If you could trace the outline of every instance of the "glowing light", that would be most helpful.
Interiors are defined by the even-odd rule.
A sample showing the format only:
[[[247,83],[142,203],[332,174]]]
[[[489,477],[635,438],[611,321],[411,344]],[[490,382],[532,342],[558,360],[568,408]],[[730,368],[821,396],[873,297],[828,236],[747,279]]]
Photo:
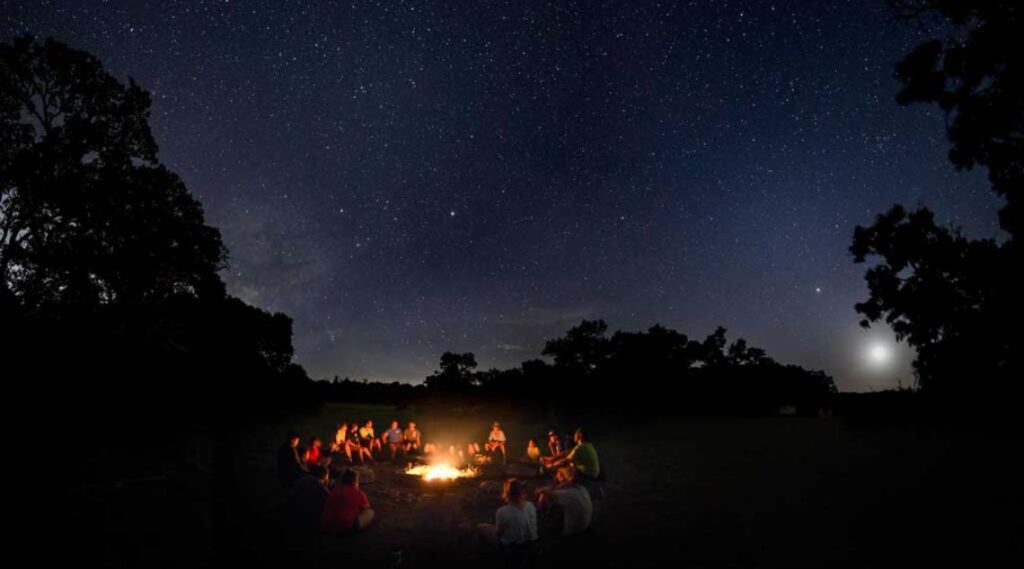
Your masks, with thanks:
[[[892,359],[892,349],[887,345],[880,342],[876,342],[869,345],[867,351],[867,357],[869,362],[873,365],[880,367],[886,365]]]
[[[454,467],[446,463],[437,463],[439,464],[413,466],[405,470],[406,474],[418,476],[427,481],[440,480],[451,480],[459,478],[475,477],[479,475],[478,471],[471,467],[460,469]]]

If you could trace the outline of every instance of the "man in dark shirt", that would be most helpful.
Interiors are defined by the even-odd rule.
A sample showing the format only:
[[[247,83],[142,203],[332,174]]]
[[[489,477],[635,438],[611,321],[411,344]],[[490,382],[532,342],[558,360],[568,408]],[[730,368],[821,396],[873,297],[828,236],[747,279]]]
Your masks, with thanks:
[[[277,467],[279,479],[282,487],[286,489],[302,476],[309,473],[308,469],[299,456],[297,449],[300,437],[297,433],[291,432],[286,440],[279,449],[277,455]]]

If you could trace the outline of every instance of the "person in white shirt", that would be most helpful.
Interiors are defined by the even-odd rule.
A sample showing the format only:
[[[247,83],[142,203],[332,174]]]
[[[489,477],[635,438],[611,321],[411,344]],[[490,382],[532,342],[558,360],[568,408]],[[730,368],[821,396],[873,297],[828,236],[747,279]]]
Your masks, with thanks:
[[[481,540],[485,543],[503,550],[521,552],[533,544],[538,539],[537,526],[537,511],[533,503],[527,500],[527,494],[524,482],[511,478],[504,482],[502,498],[507,503],[496,511],[494,524],[478,524],[478,532]]]
[[[562,536],[568,536],[584,532],[589,528],[593,514],[593,503],[590,495],[585,487],[577,483],[574,469],[570,467],[564,467],[555,472],[557,484],[554,488],[543,489],[539,491],[538,504],[545,515],[554,514],[560,509],[562,520]]]
[[[499,449],[502,454],[503,462],[506,458],[506,445],[507,439],[505,434],[501,428],[499,423],[495,422],[490,433],[488,441],[485,445],[485,451],[492,452]]]

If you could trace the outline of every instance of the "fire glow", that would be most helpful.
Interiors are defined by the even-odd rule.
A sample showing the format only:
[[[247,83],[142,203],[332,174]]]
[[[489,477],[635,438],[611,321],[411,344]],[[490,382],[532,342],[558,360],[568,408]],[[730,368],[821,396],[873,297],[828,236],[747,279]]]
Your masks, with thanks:
[[[446,463],[437,463],[439,464],[421,465],[413,466],[405,470],[406,474],[422,477],[421,478],[426,481],[441,480],[452,480],[460,478],[478,477],[478,473],[473,467],[468,467],[460,469],[452,466]]]

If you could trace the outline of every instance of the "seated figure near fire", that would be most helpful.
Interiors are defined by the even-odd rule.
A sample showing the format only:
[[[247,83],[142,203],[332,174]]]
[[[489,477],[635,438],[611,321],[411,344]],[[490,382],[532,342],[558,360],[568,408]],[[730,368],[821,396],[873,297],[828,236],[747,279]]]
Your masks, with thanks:
[[[537,509],[527,498],[527,491],[523,482],[510,477],[503,485],[502,499],[506,503],[496,511],[494,524],[483,523],[477,525],[479,538],[486,544],[496,547],[511,555],[526,555],[530,546],[538,539],[537,518]]]
[[[321,530],[325,533],[336,535],[343,535],[353,533],[364,529],[370,525],[374,518],[374,512],[371,508],[366,494],[360,490],[358,472],[354,470],[346,470],[341,479],[341,483],[334,488],[327,497],[321,515]]]
[[[507,439],[505,434],[501,428],[499,423],[495,422],[492,427],[487,443],[485,445],[485,450],[489,452],[500,451],[504,460],[506,456],[506,445]]]
[[[359,429],[359,434],[363,448],[364,447],[370,450],[371,456],[375,447],[380,452],[382,452],[382,443],[375,435],[372,420],[368,420],[363,427]]]
[[[538,504],[543,519],[556,521],[556,529],[563,537],[584,532],[589,528],[593,513],[593,503],[590,495],[586,488],[578,482],[574,468],[568,467],[561,467],[556,472],[556,486],[552,488],[545,488],[538,491]]]
[[[404,451],[407,453],[419,451],[421,442],[421,432],[418,430],[415,422],[409,422],[407,428],[403,433],[403,439]]]
[[[392,421],[390,427],[381,438],[386,442],[390,451],[390,457],[393,462],[395,460],[398,450],[404,448],[404,435],[402,430],[400,429],[398,421]]]

